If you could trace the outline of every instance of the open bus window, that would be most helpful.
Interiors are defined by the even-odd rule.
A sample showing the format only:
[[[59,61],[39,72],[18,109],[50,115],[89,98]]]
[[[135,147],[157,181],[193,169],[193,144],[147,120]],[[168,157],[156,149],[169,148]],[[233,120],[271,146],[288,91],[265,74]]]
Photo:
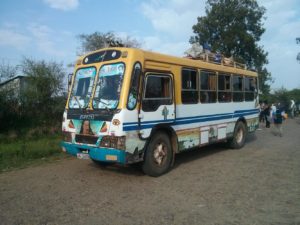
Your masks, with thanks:
[[[76,72],[73,87],[70,98],[69,103],[69,108],[85,108],[87,107],[92,93],[92,89],[96,73],[96,68],[92,67],[88,67],[90,68],[84,68],[80,69]]]
[[[257,92],[256,82],[256,78],[252,77],[245,77],[244,81],[245,89],[245,101],[253,101],[255,99]]]
[[[201,103],[215,103],[216,101],[216,86],[217,84],[216,79],[216,75],[214,72],[206,71],[201,71],[200,76],[200,99]]]
[[[195,70],[187,69],[183,69],[182,72],[182,80],[181,78],[182,84],[182,89],[181,93],[182,103],[185,104],[194,104],[198,103],[198,99],[197,80],[197,71]]]
[[[231,85],[230,80],[231,76],[228,74],[219,74],[218,79],[218,101],[221,102],[231,102]]]
[[[114,109],[118,106],[121,90],[124,72],[124,64],[122,63],[119,63],[115,64],[111,64],[102,66],[99,72],[99,77],[97,82],[95,94],[93,100],[93,108],[96,109]]]
[[[244,101],[243,83],[243,77],[239,75],[233,75],[232,80],[233,96],[233,101],[236,102],[240,102]]]
[[[146,79],[144,91],[144,96],[142,104],[142,109],[145,111],[156,111],[160,105],[168,105],[172,104],[172,86],[171,77],[166,75],[148,75]]]

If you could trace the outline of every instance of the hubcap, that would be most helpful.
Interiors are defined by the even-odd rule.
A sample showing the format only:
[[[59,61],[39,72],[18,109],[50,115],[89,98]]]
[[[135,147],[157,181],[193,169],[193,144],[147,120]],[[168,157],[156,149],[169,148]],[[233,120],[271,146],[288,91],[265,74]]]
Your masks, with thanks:
[[[241,143],[243,138],[243,130],[241,129],[239,129],[237,133],[236,138],[237,143]]]
[[[155,149],[154,150],[154,159],[155,163],[156,163],[161,166],[163,163],[166,157],[167,151],[167,147],[162,143],[158,143],[160,144],[157,144]]]

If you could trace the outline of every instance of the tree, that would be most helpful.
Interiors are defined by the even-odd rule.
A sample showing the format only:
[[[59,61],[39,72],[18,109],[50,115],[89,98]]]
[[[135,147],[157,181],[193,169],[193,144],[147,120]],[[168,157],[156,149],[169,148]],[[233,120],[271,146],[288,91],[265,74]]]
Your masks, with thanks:
[[[7,119],[10,118],[15,117],[15,115],[18,115],[19,106],[14,89],[13,88],[9,88],[8,89],[6,85],[2,85],[0,89],[0,125],[0,131],[8,127]],[[0,64],[0,83],[4,82],[9,79],[15,77],[17,74],[17,67],[11,65],[3,60],[2,60]]]
[[[63,81],[66,75],[62,65],[55,62],[47,62],[43,60],[39,61],[35,61],[28,58],[24,58],[22,64],[23,73],[27,78],[27,84],[23,94],[23,98],[22,101],[27,114],[38,119],[54,119],[53,117],[55,113],[56,106],[58,103],[57,98],[62,95],[63,89]],[[63,110],[63,104],[61,107],[61,115]]]
[[[3,60],[2,60],[0,64],[0,83],[5,81],[6,80],[7,80],[16,76],[17,72],[17,67],[15,66],[13,66]]]
[[[291,103],[291,99],[292,100],[297,104],[300,104],[300,89],[298,89],[288,90],[283,87],[279,88],[280,89],[275,90],[273,94],[269,95],[270,102],[275,103],[281,103],[282,107],[284,107],[287,112],[289,112]]]
[[[123,38],[117,36],[112,32],[103,33],[99,32],[95,32],[91,34],[82,34],[78,35],[79,40],[81,44],[81,48],[79,50],[79,55],[84,54],[88,52],[107,47],[129,47],[140,48],[141,45],[137,40],[127,36]]]
[[[267,70],[264,65],[268,63],[267,56],[267,52],[264,51],[262,47],[258,45],[261,36],[265,30],[263,27],[263,16],[265,12],[265,8],[258,5],[257,0],[207,0],[206,7],[206,16],[198,17],[198,23],[193,26],[193,30],[196,35],[191,37],[190,42],[194,43],[198,42],[202,45],[209,44],[213,51],[219,51],[227,57],[232,57],[237,61],[246,64],[248,68],[254,69],[259,73],[260,89],[264,94],[269,93],[270,87],[269,82],[272,82],[271,74]]]

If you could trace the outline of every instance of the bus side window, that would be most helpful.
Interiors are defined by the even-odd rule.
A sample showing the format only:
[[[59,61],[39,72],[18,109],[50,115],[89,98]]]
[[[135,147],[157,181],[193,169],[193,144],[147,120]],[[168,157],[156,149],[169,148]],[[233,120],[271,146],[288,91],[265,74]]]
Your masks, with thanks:
[[[233,99],[234,102],[240,102],[244,101],[243,83],[243,77],[239,75],[233,75],[232,80]]]
[[[139,81],[140,76],[141,72],[141,65],[140,63],[136,63],[134,66],[134,67],[131,79],[130,88],[128,95],[127,106],[127,107],[129,110],[133,110],[136,107],[138,99]]]
[[[217,85],[216,79],[216,75],[214,72],[202,71],[200,73],[200,99],[201,103],[215,103],[216,101],[216,83]]]
[[[194,104],[198,103],[198,99],[197,80],[197,71],[195,70],[187,69],[183,69],[182,72],[181,80],[182,82],[182,89],[181,93],[182,103],[185,104]]]
[[[156,75],[152,74],[154,75],[148,75],[146,78],[145,86],[144,90],[142,106],[143,111],[149,112],[150,111],[156,111],[160,105],[171,105],[173,101],[172,100],[172,84],[171,77],[167,75],[160,75],[156,74]]]
[[[218,101],[221,102],[231,102],[231,84],[230,79],[232,77],[228,74],[219,74],[218,77]]]
[[[253,101],[255,97],[257,91],[256,82],[256,78],[250,77],[245,77],[244,82],[245,90],[244,88],[245,92],[245,101]]]

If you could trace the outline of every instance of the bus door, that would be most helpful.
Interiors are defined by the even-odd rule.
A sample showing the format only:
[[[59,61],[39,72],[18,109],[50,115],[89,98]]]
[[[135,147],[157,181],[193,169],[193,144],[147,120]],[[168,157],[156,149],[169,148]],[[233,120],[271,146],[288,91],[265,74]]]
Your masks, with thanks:
[[[144,78],[144,82],[142,96],[142,102],[139,114],[139,124],[140,134],[142,138],[146,138],[150,136],[151,130],[154,126],[164,124],[169,124],[175,122],[175,111],[174,88],[174,82],[173,75],[167,74],[155,73],[151,72],[146,74]]]

